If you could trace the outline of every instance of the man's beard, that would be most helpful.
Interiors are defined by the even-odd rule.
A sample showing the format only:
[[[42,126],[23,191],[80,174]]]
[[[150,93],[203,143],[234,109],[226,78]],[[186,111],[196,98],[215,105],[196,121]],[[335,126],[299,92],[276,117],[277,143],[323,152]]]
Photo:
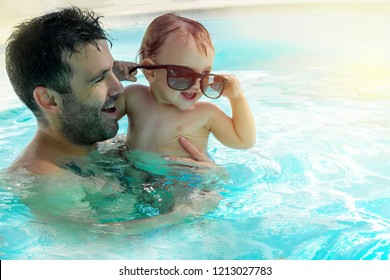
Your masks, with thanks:
[[[83,104],[76,100],[73,94],[63,95],[63,110],[60,116],[60,132],[72,143],[81,146],[89,146],[102,141],[112,138],[117,134],[119,127],[117,120],[108,118],[102,118],[101,106],[95,106]],[[112,102],[112,99],[105,102]],[[115,97],[109,97],[115,99]]]

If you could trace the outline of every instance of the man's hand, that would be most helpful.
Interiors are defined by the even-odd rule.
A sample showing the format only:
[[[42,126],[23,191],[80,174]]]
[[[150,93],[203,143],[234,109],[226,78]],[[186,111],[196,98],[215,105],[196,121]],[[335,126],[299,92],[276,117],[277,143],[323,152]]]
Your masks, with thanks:
[[[205,168],[216,167],[215,163],[211,161],[208,157],[208,156],[201,152],[190,142],[185,138],[183,137],[179,137],[179,141],[182,146],[189,154],[192,158],[170,157],[165,157],[166,161],[173,162],[189,166],[196,168]]]
[[[137,81],[137,78],[135,76],[137,73],[137,71],[135,71],[131,73],[128,71],[139,64],[132,62],[120,61],[116,61],[114,62],[113,71],[115,75],[118,79],[119,81],[123,81],[125,80],[135,82]]]

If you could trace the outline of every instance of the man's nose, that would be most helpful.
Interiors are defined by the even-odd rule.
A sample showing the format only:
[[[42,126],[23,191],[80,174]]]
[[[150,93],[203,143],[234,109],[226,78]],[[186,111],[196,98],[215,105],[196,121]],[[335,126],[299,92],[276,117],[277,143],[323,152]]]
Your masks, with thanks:
[[[112,96],[116,96],[123,93],[124,89],[123,85],[121,83],[117,78],[113,72],[112,72],[109,79],[108,85],[109,91],[108,90],[108,95]]]

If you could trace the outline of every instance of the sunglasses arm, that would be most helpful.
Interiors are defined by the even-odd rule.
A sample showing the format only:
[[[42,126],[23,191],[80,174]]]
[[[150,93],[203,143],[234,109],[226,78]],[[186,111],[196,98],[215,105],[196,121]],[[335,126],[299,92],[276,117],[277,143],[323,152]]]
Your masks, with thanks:
[[[163,67],[155,65],[139,65],[135,67],[134,67],[129,70],[129,74],[130,74],[136,70],[139,69],[144,69],[148,70],[161,69],[166,67]]]

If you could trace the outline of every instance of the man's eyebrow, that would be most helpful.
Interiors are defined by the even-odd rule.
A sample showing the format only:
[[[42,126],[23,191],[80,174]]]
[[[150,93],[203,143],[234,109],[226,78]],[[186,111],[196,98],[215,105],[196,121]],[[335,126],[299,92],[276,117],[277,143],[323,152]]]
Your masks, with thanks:
[[[112,69],[106,69],[102,71],[102,72],[95,76],[91,79],[90,78],[89,83],[92,83],[99,79],[101,79],[99,78],[105,75],[105,74],[111,70]]]

